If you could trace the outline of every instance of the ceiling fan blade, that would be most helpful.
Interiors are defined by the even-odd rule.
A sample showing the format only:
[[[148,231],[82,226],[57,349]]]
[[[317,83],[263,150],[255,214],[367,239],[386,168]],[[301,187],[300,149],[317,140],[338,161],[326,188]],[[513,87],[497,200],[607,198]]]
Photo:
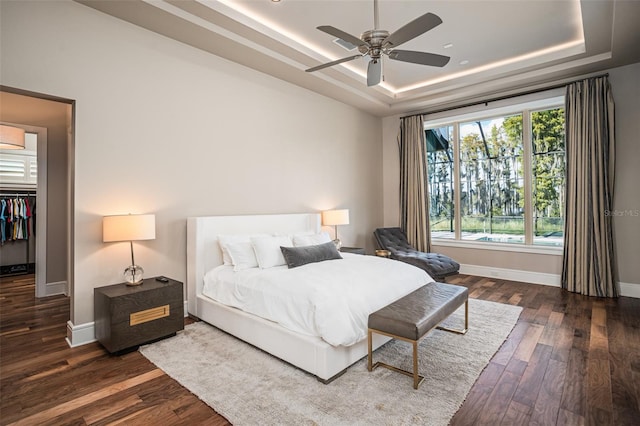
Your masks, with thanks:
[[[382,66],[382,59],[376,60],[371,60],[368,65],[367,74],[367,86],[369,87],[374,86],[380,83],[381,79]]]
[[[356,46],[368,46],[370,45],[359,38],[345,32],[334,27],[330,26],[318,26],[317,29],[346,41]]]
[[[450,57],[431,53],[403,50],[392,50],[388,55],[390,59],[424,65],[443,67],[450,61]]]
[[[427,13],[419,17],[389,35],[382,43],[383,46],[390,45],[395,47],[416,37],[432,29],[442,23],[442,20],[436,15],[432,13]]]
[[[348,57],[340,59],[314,67],[304,70],[307,72],[312,72],[329,67],[361,57],[363,55],[357,54],[359,55],[355,55]]]

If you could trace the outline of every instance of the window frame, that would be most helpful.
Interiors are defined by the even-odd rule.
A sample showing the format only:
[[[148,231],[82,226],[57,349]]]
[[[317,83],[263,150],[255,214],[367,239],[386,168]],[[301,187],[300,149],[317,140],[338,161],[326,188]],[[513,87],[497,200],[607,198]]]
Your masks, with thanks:
[[[557,108],[565,108],[564,95],[517,103],[501,107],[472,112],[454,114],[433,119],[424,118],[424,130],[447,126],[453,126],[453,153],[454,165],[453,169],[454,207],[454,238],[439,238],[431,236],[432,245],[489,250],[509,251],[525,253],[562,255],[564,246],[549,246],[534,244],[533,225],[534,206],[533,199],[533,177],[532,116],[534,112]],[[524,186],[524,243],[511,243],[465,240],[461,239],[461,215],[460,211],[461,193],[460,170],[460,124],[470,121],[480,121],[499,117],[503,117],[522,113],[522,130]]]

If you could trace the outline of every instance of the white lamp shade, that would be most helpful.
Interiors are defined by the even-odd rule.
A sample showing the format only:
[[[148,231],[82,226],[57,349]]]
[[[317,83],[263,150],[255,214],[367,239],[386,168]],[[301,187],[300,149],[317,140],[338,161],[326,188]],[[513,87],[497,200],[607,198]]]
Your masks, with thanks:
[[[25,149],[25,130],[17,127],[5,125],[0,125],[0,149]]]
[[[133,241],[144,240],[150,240],[155,239],[155,215],[150,214],[144,215],[123,215],[105,216],[103,219],[103,242]]]
[[[349,209],[341,209],[339,210],[330,210],[322,212],[322,224],[328,226],[345,225],[349,224]]]

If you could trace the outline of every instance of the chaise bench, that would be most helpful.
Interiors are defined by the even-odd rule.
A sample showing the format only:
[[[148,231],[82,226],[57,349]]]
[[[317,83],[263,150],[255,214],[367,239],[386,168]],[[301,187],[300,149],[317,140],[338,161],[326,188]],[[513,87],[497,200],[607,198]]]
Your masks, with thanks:
[[[418,374],[418,365],[417,350],[419,340],[434,328],[465,335],[468,328],[468,291],[466,287],[442,283],[432,282],[422,287],[369,315],[368,322],[368,371],[372,371],[379,366],[413,377],[414,389],[418,389],[425,377]],[[413,344],[413,373],[378,361],[372,365],[372,333],[381,334]],[[463,303],[465,307],[465,324],[463,330],[456,330],[437,326],[445,319],[459,308]]]
[[[390,252],[390,258],[396,260],[408,263],[424,270],[435,280],[444,282],[448,276],[458,274],[460,266],[456,261],[443,254],[422,252],[416,249],[409,243],[405,234],[399,227],[390,227],[388,228],[377,228],[374,232],[374,236],[379,247]]]

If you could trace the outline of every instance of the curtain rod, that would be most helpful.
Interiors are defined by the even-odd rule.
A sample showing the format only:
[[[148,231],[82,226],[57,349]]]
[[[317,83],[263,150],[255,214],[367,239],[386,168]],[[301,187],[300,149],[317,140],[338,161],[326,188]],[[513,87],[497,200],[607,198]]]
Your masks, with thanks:
[[[422,115],[439,113],[462,108],[490,103],[525,95],[533,94],[564,87],[570,84],[582,81],[591,78],[608,77],[610,73],[603,73],[574,80],[562,83],[559,83],[537,89],[528,90],[508,95],[501,96],[482,101],[478,101],[456,106],[454,106],[437,110],[413,114],[401,117],[399,118],[402,119]]]

